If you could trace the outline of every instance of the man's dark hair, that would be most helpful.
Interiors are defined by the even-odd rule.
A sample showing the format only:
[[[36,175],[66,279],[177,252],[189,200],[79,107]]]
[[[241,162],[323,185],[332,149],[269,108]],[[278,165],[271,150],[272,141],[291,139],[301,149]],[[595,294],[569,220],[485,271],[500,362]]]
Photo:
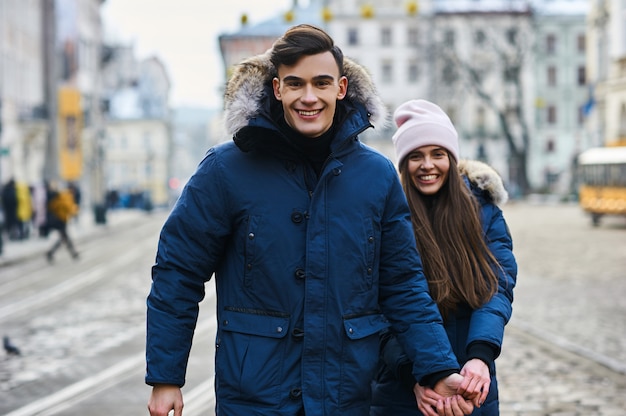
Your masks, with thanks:
[[[274,43],[271,54],[270,59],[275,68],[278,69],[280,65],[293,66],[301,57],[323,53],[329,51],[331,52],[339,68],[340,75],[343,75],[343,53],[339,47],[335,45],[333,40],[326,32],[319,28],[308,24],[301,24],[288,29],[283,36]]]

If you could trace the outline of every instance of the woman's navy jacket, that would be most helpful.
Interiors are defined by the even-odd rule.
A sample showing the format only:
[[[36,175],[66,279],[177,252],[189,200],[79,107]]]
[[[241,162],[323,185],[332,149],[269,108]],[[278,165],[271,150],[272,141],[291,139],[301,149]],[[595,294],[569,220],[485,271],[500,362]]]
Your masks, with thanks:
[[[492,348],[496,357],[500,354],[505,328],[512,314],[513,291],[516,283],[517,265],[513,252],[512,238],[502,212],[498,205],[506,202],[507,196],[500,178],[495,171],[485,164],[475,161],[461,161],[459,167],[464,179],[481,206],[481,218],[484,235],[489,249],[500,264],[498,292],[482,307],[472,310],[468,307],[462,307],[455,313],[448,317],[445,324],[447,334],[460,366],[468,360],[467,349],[472,342],[488,343]],[[417,416],[422,414],[417,408],[414,393],[398,379],[399,367],[407,362],[408,358],[399,344],[393,340],[386,343],[381,355],[381,367],[376,380],[373,384],[374,397],[371,415]],[[489,395],[481,408],[474,411],[472,415],[493,416],[498,414],[498,394],[495,363],[491,363],[491,383]]]

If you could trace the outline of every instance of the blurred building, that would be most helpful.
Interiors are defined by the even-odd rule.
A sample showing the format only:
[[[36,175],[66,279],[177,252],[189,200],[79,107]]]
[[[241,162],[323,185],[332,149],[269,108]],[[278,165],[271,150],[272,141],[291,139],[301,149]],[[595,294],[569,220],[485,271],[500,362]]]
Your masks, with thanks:
[[[383,100],[391,111],[404,101],[415,98],[429,99],[441,105],[451,116],[460,134],[462,157],[484,160],[494,166],[513,190],[520,184],[529,190],[544,190],[567,193],[571,182],[573,157],[585,143],[583,131],[584,110],[588,97],[585,64],[585,20],[588,8],[588,0],[374,0],[326,0],[309,2],[306,15],[298,11],[300,7],[296,0],[290,12],[273,20],[220,37],[227,78],[231,64],[252,54],[262,52],[291,24],[306,22],[322,26],[331,34],[347,56],[364,65],[371,73]],[[393,158],[391,140],[395,125],[369,132],[363,138]],[[285,21],[284,15],[303,16],[303,20]],[[249,37],[261,32],[256,45]]]
[[[111,56],[103,73],[105,89],[106,114],[104,156],[106,192],[118,194],[121,207],[151,208],[153,206],[167,206],[170,202],[168,183],[171,177],[172,131],[171,110],[169,104],[169,97],[171,82],[163,63],[155,56],[140,61],[136,60],[133,48],[126,45],[114,46],[110,45],[106,48]]]
[[[589,100],[585,109],[589,118],[587,131],[589,136],[589,144],[593,146],[626,146],[626,3],[618,0],[590,0],[591,8],[587,18],[587,61],[589,88]]]
[[[586,36],[586,20],[590,3],[586,0],[577,1],[558,1],[546,2],[535,10],[533,26],[535,39],[533,50],[534,86],[535,109],[533,113],[535,128],[529,154],[528,162],[530,179],[535,187],[547,192],[562,194],[575,193],[575,161],[578,154],[590,145],[584,128],[587,114],[585,109],[590,95],[587,77],[586,62],[587,41]]]
[[[43,163],[47,127],[45,110],[43,37],[43,9],[41,0],[6,0],[0,2],[0,185],[5,183],[12,177],[19,181],[32,183],[40,178]]]
[[[100,78],[102,31],[99,9],[104,0],[8,0],[0,2],[0,105],[2,109],[0,180],[15,177],[31,185],[46,180],[74,182],[86,190],[87,203],[93,190],[94,165],[88,158],[101,129]]]

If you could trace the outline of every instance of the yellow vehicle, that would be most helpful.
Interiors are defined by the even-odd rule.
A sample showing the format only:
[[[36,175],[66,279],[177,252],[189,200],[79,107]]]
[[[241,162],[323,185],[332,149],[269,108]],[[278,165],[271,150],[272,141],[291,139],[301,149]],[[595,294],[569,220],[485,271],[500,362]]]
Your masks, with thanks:
[[[582,209],[590,214],[594,226],[599,225],[600,218],[604,215],[626,215],[626,146],[613,147],[592,148],[583,152],[578,156],[579,192],[579,202]]]

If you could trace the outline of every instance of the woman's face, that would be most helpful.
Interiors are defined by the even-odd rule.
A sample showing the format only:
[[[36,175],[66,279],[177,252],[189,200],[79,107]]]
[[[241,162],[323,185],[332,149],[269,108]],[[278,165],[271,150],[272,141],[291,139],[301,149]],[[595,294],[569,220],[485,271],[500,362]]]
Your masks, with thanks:
[[[450,166],[449,156],[447,150],[443,147],[431,145],[426,145],[413,150],[408,156],[408,164],[407,168],[413,184],[419,192],[425,195],[433,195],[437,193],[445,183],[448,177]]]

